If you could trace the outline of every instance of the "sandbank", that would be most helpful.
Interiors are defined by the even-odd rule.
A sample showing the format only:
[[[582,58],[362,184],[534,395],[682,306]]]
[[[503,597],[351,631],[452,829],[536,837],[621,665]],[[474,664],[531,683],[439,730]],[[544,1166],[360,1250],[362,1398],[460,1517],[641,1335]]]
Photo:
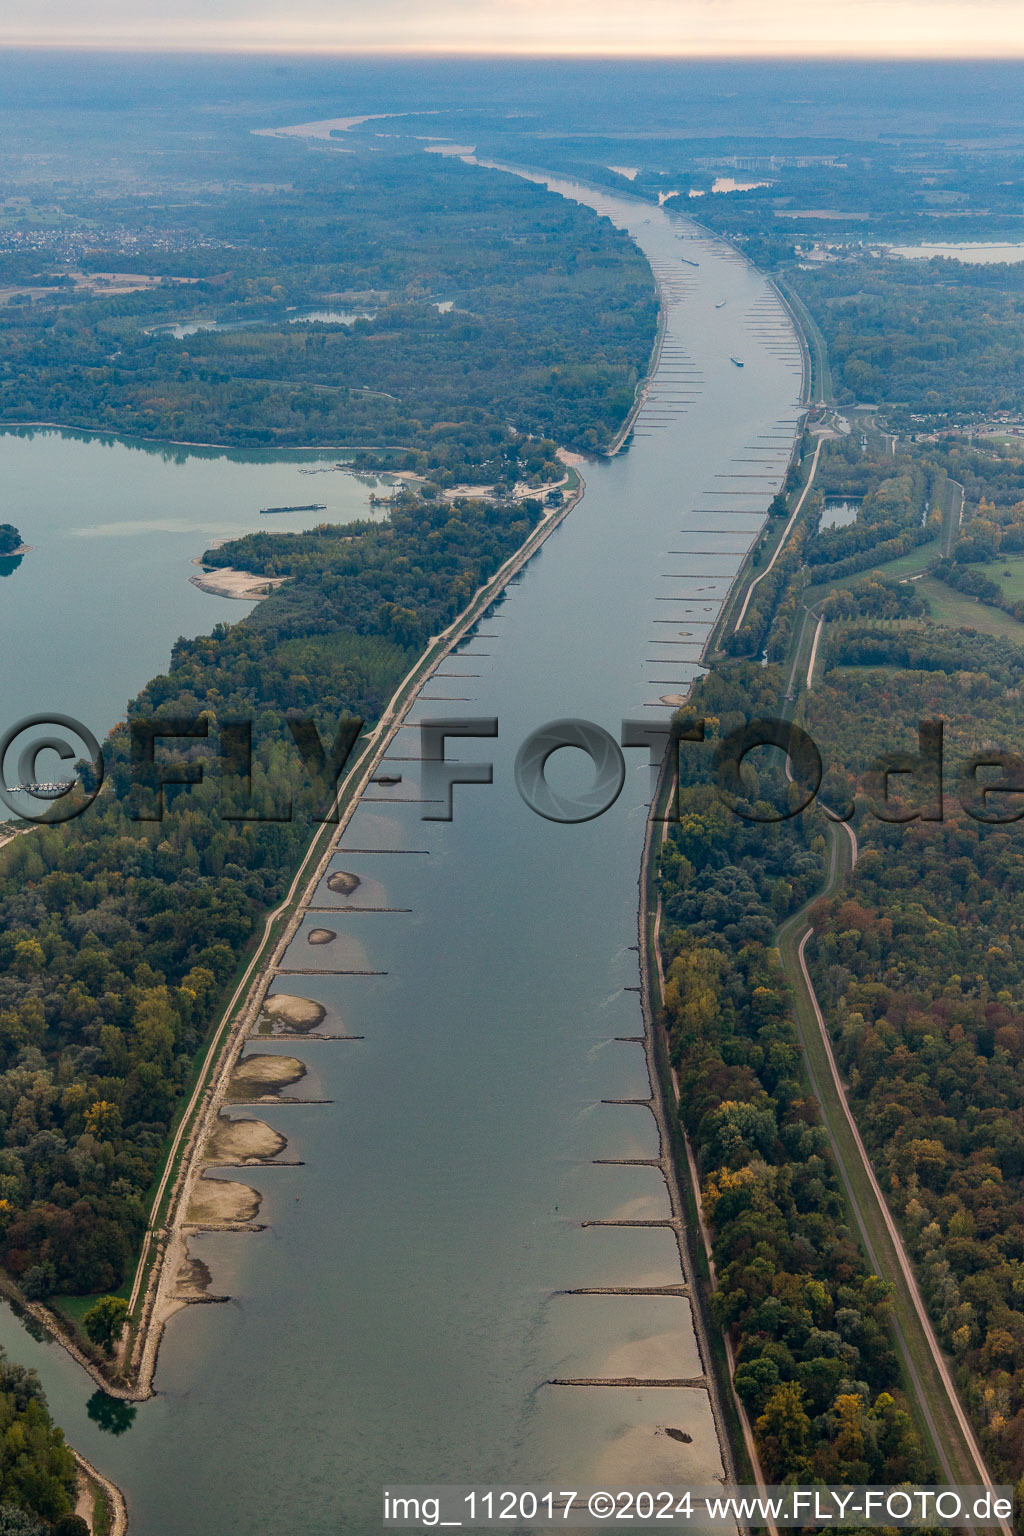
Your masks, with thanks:
[[[219,596],[243,600],[260,600],[266,598],[288,578],[282,577],[269,577],[229,568],[205,569],[202,576],[194,575],[189,577],[190,583],[202,591]]]
[[[361,883],[361,878],[351,872],[339,871],[328,876],[327,885],[332,892],[348,896],[352,895]]]
[[[306,1073],[306,1066],[296,1058],[272,1054],[252,1054],[241,1059],[231,1078],[226,1097],[228,1103],[270,1097],[284,1088],[300,1080]]]
[[[203,1261],[190,1255],[187,1252],[178,1270],[175,1283],[176,1297],[180,1300],[198,1300],[206,1297],[212,1278],[209,1268]]]
[[[310,999],[283,993],[276,993],[265,998],[262,1007],[263,1016],[288,1030],[300,1033],[310,1030],[323,1021],[326,1015],[326,1007]]]
[[[251,1222],[257,1216],[262,1200],[261,1192],[244,1184],[228,1180],[212,1179],[205,1176],[198,1180],[185,1220],[188,1224],[215,1225]]]
[[[277,1156],[287,1144],[285,1137],[261,1120],[247,1118],[238,1120],[220,1115],[204,1150],[204,1161],[208,1164],[232,1164],[266,1160]]]

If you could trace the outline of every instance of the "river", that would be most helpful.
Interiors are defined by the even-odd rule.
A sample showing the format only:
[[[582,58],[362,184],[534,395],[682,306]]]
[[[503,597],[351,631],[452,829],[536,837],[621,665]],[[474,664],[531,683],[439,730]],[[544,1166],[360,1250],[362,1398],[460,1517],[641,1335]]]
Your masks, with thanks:
[[[701,1372],[687,1300],[679,1295],[567,1295],[583,1287],[667,1288],[681,1283],[679,1252],[671,1227],[583,1224],[666,1220],[671,1213],[661,1169],[617,1160],[658,1158],[654,1119],[649,1098],[637,982],[637,880],[651,780],[645,753],[627,750],[626,787],[610,811],[586,824],[562,825],[539,818],[518,796],[511,771],[519,746],[534,728],[564,715],[594,721],[617,738],[623,718],[664,720],[694,674],[706,635],[786,467],[799,417],[801,353],[774,290],[732,250],[687,222],[634,200],[552,180],[554,190],[588,203],[632,232],[660,277],[668,316],[662,356],[628,452],[586,466],[587,494],[468,640],[425,686],[388,757],[398,785],[371,787],[344,833],[334,865],[363,881],[349,900],[326,890],[294,940],[288,964],[322,971],[284,986],[324,1003],[329,1027],[362,1039],[260,1046],[304,1058],[310,1074],[295,1091],[328,1104],[260,1108],[304,1166],[224,1172],[263,1191],[262,1234],[205,1234],[192,1242],[229,1304],[185,1309],[167,1327],[156,1377],[157,1395],[116,1438],[85,1414],[92,1387],[59,1348],[31,1341],[5,1310],[1,1334],[15,1357],[37,1367],[68,1438],[126,1490],[136,1536],[333,1536],[379,1530],[381,1486],[415,1482],[704,1483],[722,1469],[708,1397],[703,1387],[545,1386],[551,1378],[685,1378]],[[493,785],[456,786],[452,822],[421,820],[417,720],[461,715],[498,717],[498,739],[467,742],[450,755],[494,764]],[[589,780],[570,749],[551,761],[550,778],[565,788]],[[309,927],[331,927],[337,940],[311,948]]]

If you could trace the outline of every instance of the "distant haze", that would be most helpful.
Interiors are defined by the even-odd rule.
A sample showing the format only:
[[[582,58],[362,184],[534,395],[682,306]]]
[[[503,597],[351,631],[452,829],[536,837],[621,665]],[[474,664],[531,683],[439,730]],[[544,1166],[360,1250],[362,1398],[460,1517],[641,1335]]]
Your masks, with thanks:
[[[947,57],[1024,55],[1024,8],[1018,0],[780,0],[646,0],[642,6],[625,6],[621,0],[367,0],[299,0],[292,6],[277,0],[174,0],[94,0],[86,9],[79,0],[52,0],[44,7],[13,8],[0,26],[0,44],[260,50],[610,55],[884,55]]]

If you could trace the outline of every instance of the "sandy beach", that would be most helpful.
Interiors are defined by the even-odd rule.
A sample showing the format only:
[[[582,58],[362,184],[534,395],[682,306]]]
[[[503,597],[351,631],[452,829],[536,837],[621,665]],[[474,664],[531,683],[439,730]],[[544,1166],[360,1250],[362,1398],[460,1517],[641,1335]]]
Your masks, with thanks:
[[[183,1301],[205,1301],[207,1297],[212,1278],[209,1268],[203,1261],[186,1253],[177,1273],[176,1288],[178,1298]]]
[[[215,595],[243,600],[260,600],[266,598],[288,578],[284,577],[268,577],[228,567],[210,570],[204,567],[202,575],[189,576],[190,583],[202,591]]]

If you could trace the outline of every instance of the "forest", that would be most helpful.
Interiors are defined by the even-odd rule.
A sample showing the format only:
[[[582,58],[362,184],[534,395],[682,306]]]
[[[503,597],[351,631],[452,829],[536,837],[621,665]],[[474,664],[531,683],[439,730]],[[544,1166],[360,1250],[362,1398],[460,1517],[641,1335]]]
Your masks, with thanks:
[[[820,888],[825,847],[819,824],[802,816],[765,827],[726,810],[697,766],[681,788],[680,816],[660,857],[659,880],[663,903],[662,950],[668,973],[663,1004],[670,1049],[681,1087],[680,1117],[699,1159],[702,1210],[712,1229],[717,1284],[711,1301],[715,1318],[732,1338],[736,1356],[735,1387],[750,1417],[767,1481],[890,1482],[927,1479],[930,1470],[905,1402],[890,1330],[888,1287],[869,1271],[846,1214],[828,1137],[806,1083],[786,979],[773,944],[776,926]],[[772,714],[782,687],[781,672],[744,663],[710,674],[697,688],[688,708],[715,720],[722,736],[753,713]],[[769,785],[766,779],[750,791],[753,802]]]
[[[848,526],[818,531],[817,536],[808,542],[804,556],[812,581],[836,580],[872,566],[882,565],[935,536],[935,529],[928,526],[927,514],[934,500],[926,477],[919,464],[911,462],[903,471],[880,480],[861,500],[856,521]]]
[[[206,765],[205,783],[167,794],[161,823],[135,820],[128,727],[106,742],[107,783],[82,817],[14,840],[0,851],[0,1258],[30,1297],[112,1291],[125,1279],[141,1234],[168,1127],[202,1041],[263,913],[281,897],[320,810],[284,721],[288,710],[314,715],[328,741],[349,718],[373,723],[415,656],[526,537],[542,511],[539,500],[506,498],[517,480],[542,485],[563,476],[556,441],[600,447],[619,430],[652,347],[656,312],[649,268],[613,225],[529,182],[400,147],[342,156],[279,142],[250,143],[243,155],[280,168],[272,213],[260,192],[229,181],[186,200],[152,148],[147,206],[115,187],[78,189],[64,207],[92,239],[28,272],[25,252],[0,255],[3,276],[47,285],[41,299],[0,309],[0,420],[50,419],[141,434],[232,443],[364,443],[363,463],[390,443],[401,451],[385,461],[429,475],[420,495],[400,494],[386,523],[317,528],[302,536],[262,534],[206,552],[207,565],[236,564],[290,578],[246,621],[176,645],[167,674],[152,681],[129,706],[129,716],[199,719],[207,739],[183,742],[183,758]],[[234,718],[252,719],[254,770],[246,814],[275,820],[229,820],[215,769],[217,728]],[[135,292],[103,293],[102,274],[128,268],[160,280]],[[494,485],[494,500],[444,499],[438,490],[468,476]],[[325,323],[302,319],[306,306],[367,318]],[[218,326],[176,336],[167,326],[191,321]]]
[[[53,1425],[47,1403],[36,1373],[12,1363],[0,1349],[0,1536],[88,1536],[88,1529],[73,1512],[76,1499],[76,1465],[60,1429]]]
[[[1024,650],[974,634],[931,633],[873,638],[875,655],[857,649],[856,633],[845,637],[824,685],[808,701],[808,726],[839,760],[860,767],[893,744],[891,723],[946,717],[954,745],[944,820],[895,825],[858,817],[861,856],[846,889],[813,911],[812,969],[863,1135],[915,1260],[942,1343],[956,1362],[957,1379],[996,1472],[1016,1481],[1024,1470],[1024,1234],[1020,1219],[1024,1189],[1024,1078],[1021,1073],[1024,948],[1019,913],[1024,867],[1019,798],[1012,772],[984,776],[993,791],[965,799],[958,764],[972,751],[991,761],[994,747],[1017,751]],[[890,722],[887,742],[878,721]]]
[[[1018,490],[1021,458],[1007,447],[956,440],[903,447],[895,454],[866,451],[853,434],[821,455],[822,486],[828,495],[861,497],[857,520],[844,528],[814,532],[813,513],[768,633],[776,636],[787,602],[807,594],[827,621],[822,641],[821,677],[801,701],[799,717],[821,751],[826,770],[820,798],[836,808],[859,801],[855,825],[861,856],[841,892],[810,907],[812,975],[865,1142],[914,1261],[933,1320],[994,1475],[1024,1487],[1024,1267],[1024,1232],[1018,1219],[1024,1194],[1024,1079],[1019,1071],[1024,947],[1017,909],[1024,884],[1019,713],[1024,674],[1024,626],[993,634],[959,625],[933,604],[940,585],[1020,621],[1024,613],[1016,587],[1024,507]],[[729,882],[734,906],[767,883],[766,933],[790,910],[782,882],[804,874],[802,843],[791,823],[764,831],[746,883],[715,864],[732,863],[752,831],[738,829],[701,785],[705,844],[689,843],[675,879],[665,910],[688,916],[685,939],[672,933],[680,954],[707,943],[701,877],[715,912],[712,881]],[[764,995],[736,985],[755,938],[751,925],[729,932],[719,916],[718,958],[690,957],[680,973],[681,1022],[669,1021],[685,1062],[708,1054],[734,1068],[736,1048],[717,1045],[727,998],[733,998],[730,1030],[752,1032]],[[884,808],[877,801],[878,765],[918,750],[919,721],[942,721],[944,789],[938,821],[926,779],[898,776]],[[874,540],[893,525],[924,529],[932,543],[919,569],[925,584],[887,575],[887,540]],[[941,558],[937,534],[946,478],[962,478],[968,500],[948,558]],[[713,1163],[723,1157],[689,1104],[686,1072],[683,1116],[700,1156],[719,1245]],[[736,707],[744,714],[768,713],[772,685],[763,672]],[[711,713],[742,674],[728,667],[702,685]],[[798,1405],[812,1426],[804,1426],[791,1396],[772,1419],[798,1423],[805,1452],[815,1423],[804,1394]],[[732,1323],[738,1361],[735,1386],[745,1395],[743,1316]],[[785,976],[762,962],[757,985],[785,997]],[[763,1403],[752,1397],[755,1436],[766,1445]],[[850,579],[861,550],[873,569]],[[789,841],[788,861],[774,863],[779,841]],[[784,1230],[790,1234],[801,1218],[787,1214]],[[773,1091],[757,1060],[758,1083]],[[814,846],[812,814],[803,835]]]
[[[1024,1080],[1020,1072],[1024,946],[1017,908],[1024,885],[1019,711],[1024,677],[1024,635],[959,627],[934,601],[942,586],[1020,621],[1024,611],[1017,585],[1022,536],[1021,458],[1011,447],[956,438],[890,448],[860,441],[856,431],[825,446],[819,467],[821,493],[858,502],[855,521],[822,530],[814,502],[725,652],[790,660],[796,639],[790,615],[807,602],[825,619],[816,684],[797,707],[826,764],[820,800],[838,809],[856,800],[860,855],[852,878],[830,899],[813,902],[827,843],[816,811],[769,828],[748,825],[722,807],[705,770],[684,787],[683,815],[661,857],[666,1022],[682,1092],[680,1115],[699,1162],[703,1209],[712,1231],[718,1280],[712,1307],[735,1345],[735,1389],[747,1408],[766,1477],[928,1477],[932,1472],[906,1409],[879,1282],[863,1279],[864,1255],[847,1226],[828,1143],[806,1088],[784,972],[773,944],[780,921],[810,898],[812,974],[860,1128],[919,1275],[927,1304],[994,1476],[1024,1488]],[[784,673],[732,660],[705,677],[686,708],[716,719],[720,735],[741,718],[780,713]],[[878,765],[917,750],[920,720],[944,724],[942,821],[933,821],[926,779],[898,776],[878,820]],[[965,512],[944,559],[938,541],[951,478],[966,487]],[[809,1304],[810,1282],[820,1279],[834,1309],[822,1319]],[[891,567],[908,533],[919,564]],[[892,1458],[891,1415],[900,1415],[899,1452]],[[814,1168],[816,1204],[807,1200],[807,1164]]]
[[[115,235],[139,210],[107,193],[80,194],[69,211],[109,232],[107,248],[95,241],[72,259],[29,275],[51,287],[32,303],[0,308],[0,423],[45,421],[156,438],[241,446],[350,446],[366,450],[365,464],[426,469],[440,485],[561,474],[535,455],[531,438],[596,449],[609,444],[629,409],[655,340],[656,304],[650,270],[628,237],[605,220],[521,178],[402,147],[362,154],[314,154],[266,140],[267,171],[279,163],[289,182],[276,191],[271,218],[264,196],[236,191],[202,195],[183,205],[176,189],[159,194],[126,254]],[[139,292],[110,293],[61,282],[71,267],[81,275],[126,269],[161,280]],[[0,256],[0,282],[6,263],[24,267],[24,255]]]
[[[1024,411],[1024,356],[1020,343],[1021,318],[1024,314],[1024,265],[967,265],[939,257],[928,260],[883,259],[852,256],[795,273],[794,280],[826,341],[839,403],[866,401],[886,404],[888,419],[898,431],[916,426],[942,428],[984,419],[999,410]]]
[[[369,731],[430,637],[441,632],[538,524],[545,490],[567,476],[559,448],[606,449],[621,430],[654,345],[658,309],[650,270],[630,240],[608,221],[527,181],[389,140],[338,152],[253,136],[233,121],[192,120],[168,143],[176,112],[146,121],[138,144],[111,148],[110,175],[90,152],[56,190],[29,148],[0,235],[0,287],[25,285],[0,306],[0,426],[42,420],[140,437],[246,447],[351,445],[355,466],[411,472],[381,521],[256,534],[206,551],[206,567],[232,565],[287,578],[247,619],[175,645],[166,672],[145,684],[103,746],[107,775],[84,814],[0,845],[0,1265],[24,1300],[50,1303],[102,1371],[127,1304],[114,1294],[131,1280],[176,1116],[191,1088],[200,1055],[273,907],[280,902],[330,802],[334,785],[291,728],[311,720],[332,768],[361,730]],[[74,1465],[32,1375],[0,1361],[0,1534],[10,1536],[85,1536],[74,1510]],[[136,730],[155,718],[172,730],[155,754],[191,783],[162,789],[162,806],[140,784]],[[250,777],[222,746],[239,729],[253,746]],[[0,560],[22,542],[14,526],[0,528]],[[4,169],[18,165],[18,149],[5,147]],[[462,483],[488,494],[451,494]]]

